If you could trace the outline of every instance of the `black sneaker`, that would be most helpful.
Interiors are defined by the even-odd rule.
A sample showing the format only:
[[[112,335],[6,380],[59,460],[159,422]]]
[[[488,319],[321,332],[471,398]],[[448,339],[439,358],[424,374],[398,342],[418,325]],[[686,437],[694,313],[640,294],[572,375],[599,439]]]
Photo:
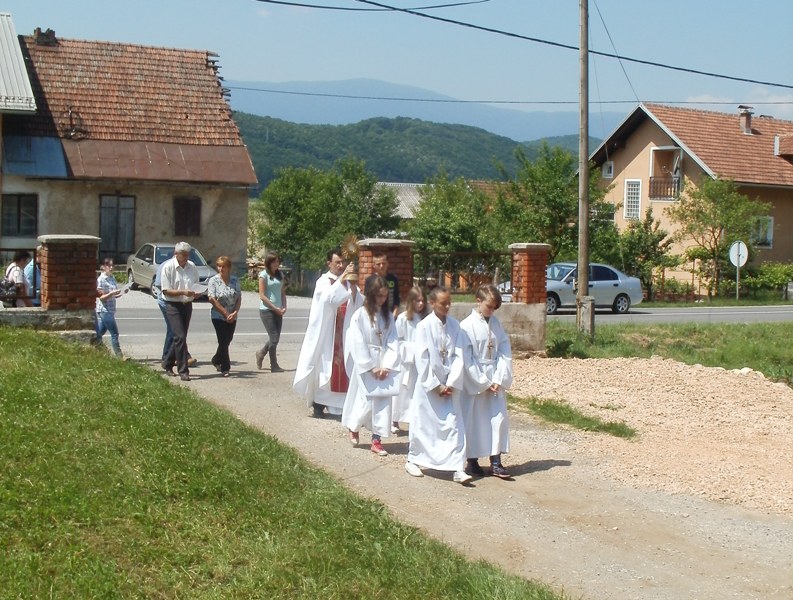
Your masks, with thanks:
[[[465,471],[468,475],[484,476],[485,473],[483,469],[479,464],[477,459],[468,459]]]
[[[317,403],[313,403],[312,410],[313,408],[313,417],[316,418],[324,418],[324,406]]]
[[[503,479],[507,479],[511,478],[510,472],[499,463],[491,464],[491,465],[488,471],[490,475]]]

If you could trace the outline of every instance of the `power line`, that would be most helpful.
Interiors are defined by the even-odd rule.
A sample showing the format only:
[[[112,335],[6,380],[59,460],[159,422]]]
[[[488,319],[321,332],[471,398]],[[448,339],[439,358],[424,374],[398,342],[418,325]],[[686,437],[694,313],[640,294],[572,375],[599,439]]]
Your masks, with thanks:
[[[353,0],[357,2],[428,19],[496,34],[575,51],[580,49],[576,46],[514,33],[455,20],[419,12],[413,9],[396,7],[371,0]],[[639,64],[681,72],[728,80],[789,89],[793,89],[793,85],[752,79],[716,73],[690,68],[675,66],[663,63],[613,54],[589,49],[590,54],[627,61]],[[275,0],[258,0],[262,2],[270,2]]]
[[[319,5],[281,0],[257,0],[259,1],[274,4],[290,6],[328,10],[348,11],[359,12],[381,12],[395,10],[390,8],[362,8],[335,6]],[[460,2],[410,8],[409,10],[427,10],[454,7],[490,2],[492,0],[468,0]]]
[[[378,96],[291,91],[228,85],[227,89],[234,90],[302,96],[384,101],[405,102],[464,104],[530,105],[577,105],[579,100],[543,100],[529,101],[484,99],[476,100],[447,99],[439,98],[432,99],[424,98]],[[727,105],[732,106],[736,102],[720,101],[681,101],[646,100],[642,102],[672,105]],[[793,105],[793,101],[757,101],[748,100],[744,102],[755,106],[768,105]],[[592,101],[591,104],[601,104],[605,105],[618,104],[637,104],[640,100],[632,99],[630,100],[610,100]]]

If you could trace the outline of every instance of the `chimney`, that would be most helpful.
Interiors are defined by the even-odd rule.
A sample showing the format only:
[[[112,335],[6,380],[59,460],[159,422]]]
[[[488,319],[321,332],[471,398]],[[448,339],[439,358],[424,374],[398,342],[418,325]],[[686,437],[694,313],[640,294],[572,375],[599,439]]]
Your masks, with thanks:
[[[51,29],[47,29],[46,31],[42,32],[41,28],[37,27],[34,32],[34,36],[36,45],[41,46],[56,46],[58,43],[57,39],[55,35],[55,31]]]
[[[739,115],[739,122],[741,130],[744,134],[748,135],[752,135],[752,111],[753,107],[745,105],[739,105],[738,108],[740,112]]]

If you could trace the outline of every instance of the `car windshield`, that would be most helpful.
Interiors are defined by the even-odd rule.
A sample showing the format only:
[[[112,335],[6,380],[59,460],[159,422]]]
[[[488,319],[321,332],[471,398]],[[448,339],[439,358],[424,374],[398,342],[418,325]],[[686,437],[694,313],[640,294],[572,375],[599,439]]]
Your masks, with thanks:
[[[569,265],[559,264],[555,263],[548,266],[546,271],[546,275],[547,279],[552,280],[560,281],[564,279],[570,272],[575,270],[575,266]]]
[[[156,264],[160,264],[173,256],[174,250],[174,246],[158,246],[156,250]],[[195,248],[191,248],[189,259],[192,262],[197,266],[204,266],[207,264],[203,257]]]

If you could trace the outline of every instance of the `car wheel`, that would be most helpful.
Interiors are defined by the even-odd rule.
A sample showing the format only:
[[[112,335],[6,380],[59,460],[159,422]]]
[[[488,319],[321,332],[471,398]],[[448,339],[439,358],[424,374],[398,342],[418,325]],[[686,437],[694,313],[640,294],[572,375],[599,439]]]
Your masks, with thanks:
[[[546,314],[552,315],[556,313],[559,307],[560,302],[558,297],[554,294],[548,294],[546,300]]]
[[[153,277],[150,283],[149,292],[152,296],[156,298],[155,291],[155,283],[156,277],[157,276]]]
[[[131,290],[137,290],[139,286],[137,284],[134,279],[132,269],[127,270],[127,280],[130,285]]]
[[[619,314],[624,314],[628,312],[630,308],[631,304],[629,297],[623,294],[621,294],[616,297],[612,306],[612,312]]]

